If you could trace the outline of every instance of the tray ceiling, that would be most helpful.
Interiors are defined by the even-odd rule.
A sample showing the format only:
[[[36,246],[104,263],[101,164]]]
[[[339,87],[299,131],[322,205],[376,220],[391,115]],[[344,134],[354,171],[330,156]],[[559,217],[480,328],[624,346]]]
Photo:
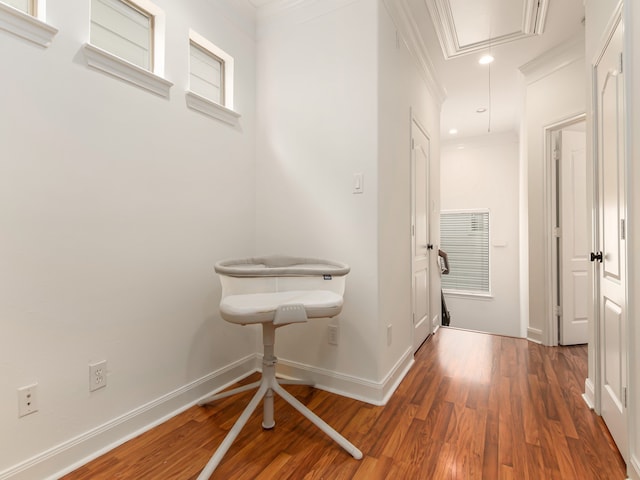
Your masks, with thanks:
[[[425,0],[428,9],[435,25],[436,30],[445,58],[450,58],[490,48],[491,46],[503,44],[543,33],[549,0]]]

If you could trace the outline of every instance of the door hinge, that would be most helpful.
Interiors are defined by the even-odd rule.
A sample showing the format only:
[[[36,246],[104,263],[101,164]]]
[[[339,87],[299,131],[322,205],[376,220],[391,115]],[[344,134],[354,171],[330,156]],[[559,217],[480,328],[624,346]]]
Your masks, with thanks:
[[[561,317],[562,315],[562,306],[558,305],[557,305],[553,307],[554,315],[554,316]]]
[[[554,227],[553,232],[553,237],[556,238],[560,238],[561,236],[561,228],[559,227]]]
[[[626,238],[626,223],[625,219],[621,219],[620,222],[620,236],[621,240],[625,240]]]
[[[619,73],[623,73],[623,54],[622,51],[619,55],[619,67],[618,69]]]
[[[555,161],[559,161],[560,159],[560,150],[558,148],[554,148],[553,153],[553,158]]]
[[[415,148],[415,140],[413,137],[411,140],[411,149],[414,150]]]
[[[627,387],[623,387],[623,404],[625,408],[627,407],[627,403],[628,399],[627,398],[628,393],[628,389]]]

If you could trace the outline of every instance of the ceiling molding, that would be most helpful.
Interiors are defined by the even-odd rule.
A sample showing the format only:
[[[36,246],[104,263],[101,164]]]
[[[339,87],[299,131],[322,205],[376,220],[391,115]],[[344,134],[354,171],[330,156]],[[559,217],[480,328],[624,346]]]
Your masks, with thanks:
[[[493,46],[511,42],[543,33],[549,3],[549,0],[524,0],[522,22],[519,30],[464,45],[460,44],[454,16],[451,6],[451,0],[424,0],[432,19],[444,56],[448,59],[488,49]]]
[[[577,61],[584,61],[585,57],[585,43],[583,35],[579,35],[574,38],[546,52],[527,63],[519,67],[520,72],[524,75],[525,84],[531,84]]]
[[[419,30],[418,26],[412,16],[410,8],[406,0],[383,0],[385,6],[404,41],[410,53],[414,57],[420,73],[431,92],[440,106],[447,97],[446,91],[435,74],[435,68]]]

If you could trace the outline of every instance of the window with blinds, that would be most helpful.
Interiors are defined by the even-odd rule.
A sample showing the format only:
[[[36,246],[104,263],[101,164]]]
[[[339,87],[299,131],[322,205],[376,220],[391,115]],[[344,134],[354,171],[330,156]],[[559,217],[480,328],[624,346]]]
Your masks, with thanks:
[[[153,16],[132,2],[121,0],[91,0],[91,22],[90,43],[133,64],[153,72]]]
[[[36,0],[2,0],[2,2],[23,12],[36,17]]]
[[[204,47],[191,40],[190,43],[190,83],[189,90],[220,105],[225,105],[225,61]]]
[[[449,211],[441,212],[441,249],[447,253],[450,267],[450,274],[442,276],[442,288],[451,292],[477,294],[490,294],[489,253],[489,211],[482,211]]]

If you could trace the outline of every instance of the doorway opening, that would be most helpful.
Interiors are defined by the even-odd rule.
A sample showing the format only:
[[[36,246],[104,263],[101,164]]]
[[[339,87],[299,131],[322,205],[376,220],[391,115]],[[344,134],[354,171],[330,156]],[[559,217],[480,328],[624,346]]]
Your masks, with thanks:
[[[550,333],[550,345],[572,345],[588,343],[588,310],[591,293],[589,272],[590,266],[589,258],[590,238],[587,201],[588,195],[586,144],[586,128],[585,115],[583,114],[546,128],[547,147],[547,166],[549,174],[549,213],[548,244],[550,271],[549,291],[547,296],[549,300],[548,311],[551,324]]]

